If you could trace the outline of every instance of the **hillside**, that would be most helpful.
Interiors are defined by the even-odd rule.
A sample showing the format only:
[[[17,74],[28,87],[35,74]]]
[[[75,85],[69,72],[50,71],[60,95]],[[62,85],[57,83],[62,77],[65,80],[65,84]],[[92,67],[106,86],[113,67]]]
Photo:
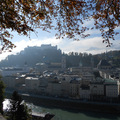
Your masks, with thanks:
[[[19,66],[21,67],[25,65],[26,63],[29,66],[33,67],[37,64],[35,63],[46,63],[48,64],[53,62],[58,63],[60,63],[63,55],[66,57],[66,66],[69,67],[77,67],[82,65],[83,66],[92,66],[96,67],[99,62],[101,59],[105,59],[115,67],[120,67],[120,51],[112,51],[105,53],[103,53],[95,55],[85,53],[71,52],[68,54],[62,54],[61,50],[56,48],[58,47],[56,46],[46,45],[42,45],[39,47],[28,47],[26,48],[22,51],[16,55],[9,55],[6,59],[1,61],[0,63],[0,67],[13,66]]]
[[[62,54],[60,49],[59,51],[58,49],[51,46],[51,48],[41,49],[41,47],[29,47],[25,48],[25,49],[16,55],[9,55],[6,59],[1,61],[0,63],[0,67],[11,66],[24,66],[26,64],[29,66],[33,66],[37,63],[43,62],[47,63],[52,62],[61,62],[61,58]]]

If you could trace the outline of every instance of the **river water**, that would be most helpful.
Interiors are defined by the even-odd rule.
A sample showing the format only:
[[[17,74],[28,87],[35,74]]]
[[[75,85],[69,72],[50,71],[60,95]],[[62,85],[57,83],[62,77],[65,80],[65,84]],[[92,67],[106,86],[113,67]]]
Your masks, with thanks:
[[[115,115],[111,114],[100,113],[87,111],[88,112],[84,111],[78,111],[66,110],[55,108],[50,108],[33,105],[32,103],[27,104],[29,105],[29,107],[35,112],[40,113],[44,112],[43,113],[47,112],[55,114],[55,116],[51,119],[54,120],[120,120],[120,116]]]
[[[40,106],[35,105],[32,103],[27,103],[28,107],[32,109],[33,112],[38,113],[47,113],[47,112],[51,113],[55,115],[52,119],[53,120],[120,120],[120,116],[111,114],[101,113],[95,112],[85,111],[81,111],[77,110],[79,111],[75,110],[77,111],[73,110],[65,110],[57,108],[52,108]],[[8,103],[9,105],[9,102],[7,98],[4,103],[4,107],[2,108],[6,109],[7,105]]]

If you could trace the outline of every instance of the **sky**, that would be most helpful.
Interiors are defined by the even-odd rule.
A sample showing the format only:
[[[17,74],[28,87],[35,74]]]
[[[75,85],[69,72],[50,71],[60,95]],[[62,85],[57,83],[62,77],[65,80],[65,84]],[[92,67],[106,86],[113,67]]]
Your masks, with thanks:
[[[116,36],[116,40],[114,41],[110,41],[114,44],[111,47],[107,48],[105,43],[102,42],[102,36],[101,38],[99,30],[97,30],[87,31],[87,33],[91,34],[90,37],[84,38],[78,38],[80,39],[79,41],[75,41],[71,39],[56,39],[55,36],[55,31],[51,31],[51,33],[43,31],[39,29],[35,30],[39,33],[35,33],[37,34],[31,32],[30,35],[31,38],[21,35],[18,35],[17,32],[12,32],[12,33],[14,36],[12,40],[11,40],[17,47],[12,50],[12,52],[7,52],[7,51],[0,54],[0,60],[6,59],[5,58],[9,55],[19,53],[22,49],[23,51],[25,47],[30,46],[41,46],[41,44],[51,44],[53,46],[57,45],[59,50],[60,49],[63,50],[61,51],[66,53],[73,52],[81,52],[81,53],[85,52],[93,54],[103,53],[104,52],[112,50],[119,50],[120,48],[120,35]],[[89,21],[85,22],[86,27],[87,26],[91,26],[89,25],[93,24],[93,21]],[[120,27],[116,29],[118,30],[116,31],[120,31]]]

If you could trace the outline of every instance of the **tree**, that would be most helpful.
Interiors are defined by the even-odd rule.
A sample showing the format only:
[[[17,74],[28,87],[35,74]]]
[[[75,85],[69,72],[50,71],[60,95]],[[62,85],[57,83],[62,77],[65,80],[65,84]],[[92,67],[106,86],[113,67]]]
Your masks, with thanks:
[[[82,37],[86,37],[90,35],[89,34],[85,34],[85,31],[95,29],[99,29],[103,38],[103,42],[107,42],[109,47],[111,45],[110,40],[113,39],[114,41],[114,36],[120,33],[114,30],[120,25],[120,1],[118,0],[0,0],[0,38],[2,46],[2,50],[7,50],[15,47],[15,46],[11,41],[12,35],[11,35],[9,30],[18,32],[20,34],[26,35],[28,36],[30,31],[34,31],[35,33],[36,28],[39,28],[46,31],[53,28],[57,30],[56,35],[57,38],[63,37],[72,38],[76,40],[78,40],[78,35]],[[94,19],[94,23],[93,27],[85,26],[84,23],[87,19],[88,22],[90,19]]]
[[[4,94],[5,86],[3,82],[1,80],[0,82],[0,113],[3,114],[3,106],[4,96],[5,98]],[[1,79],[1,78],[0,77],[0,79]]]
[[[15,91],[14,91],[12,95],[12,97],[10,101],[10,106],[9,113],[10,117],[9,115],[10,118],[8,119],[13,120],[31,120],[31,113],[30,115],[31,110],[29,109],[28,108],[26,104],[24,102],[19,94]]]

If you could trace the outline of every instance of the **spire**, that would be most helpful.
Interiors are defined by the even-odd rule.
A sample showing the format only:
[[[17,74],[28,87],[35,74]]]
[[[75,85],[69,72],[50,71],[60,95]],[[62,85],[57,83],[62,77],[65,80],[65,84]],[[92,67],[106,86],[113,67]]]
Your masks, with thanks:
[[[94,68],[94,60],[92,56],[91,59],[91,67]]]
[[[79,67],[82,67],[83,65],[81,60],[79,63]]]

